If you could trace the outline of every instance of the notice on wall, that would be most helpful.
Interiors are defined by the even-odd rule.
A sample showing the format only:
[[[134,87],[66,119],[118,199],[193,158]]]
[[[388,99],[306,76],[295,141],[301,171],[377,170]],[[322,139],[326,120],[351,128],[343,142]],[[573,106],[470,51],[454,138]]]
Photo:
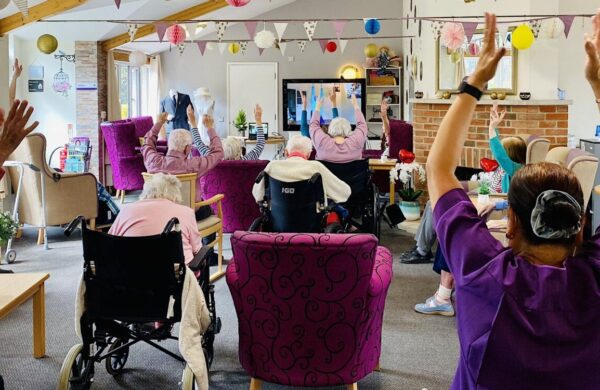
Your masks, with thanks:
[[[44,90],[44,84],[43,80],[29,80],[29,92],[43,92]]]
[[[88,83],[84,82],[79,82],[78,84],[77,82],[76,89],[79,91],[93,91],[98,89],[97,87],[97,83],[91,82]]]

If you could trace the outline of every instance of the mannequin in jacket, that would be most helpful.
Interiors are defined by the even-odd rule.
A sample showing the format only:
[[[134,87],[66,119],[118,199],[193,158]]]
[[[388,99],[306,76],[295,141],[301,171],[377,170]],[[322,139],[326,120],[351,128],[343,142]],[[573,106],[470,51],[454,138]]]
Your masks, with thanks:
[[[175,89],[171,89],[168,95],[161,102],[160,112],[166,112],[169,114],[168,119],[169,120],[166,125],[167,137],[173,129],[183,129],[190,130],[187,117],[187,107],[192,104],[190,96],[179,92]]]

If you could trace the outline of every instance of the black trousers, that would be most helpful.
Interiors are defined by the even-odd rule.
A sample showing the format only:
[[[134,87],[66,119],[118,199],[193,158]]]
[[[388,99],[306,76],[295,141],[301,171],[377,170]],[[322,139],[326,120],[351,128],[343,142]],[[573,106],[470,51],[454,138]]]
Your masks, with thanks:
[[[210,206],[204,206],[196,210],[195,214],[197,222],[205,219],[215,214]],[[202,239],[202,245],[206,245],[212,242],[216,239],[216,235],[214,233]],[[211,260],[211,265],[217,261],[217,254],[213,252],[211,256],[210,254]]]

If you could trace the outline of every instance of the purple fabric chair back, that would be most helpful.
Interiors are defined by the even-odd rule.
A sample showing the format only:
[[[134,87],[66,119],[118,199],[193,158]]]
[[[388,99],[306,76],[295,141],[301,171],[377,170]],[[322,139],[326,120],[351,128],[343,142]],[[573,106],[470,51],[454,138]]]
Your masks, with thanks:
[[[390,251],[377,245],[377,240],[373,235],[281,234],[253,233],[237,231],[231,239],[234,257],[227,269],[226,278],[238,316],[239,333],[239,357],[242,366],[251,377],[289,386],[331,386],[355,383],[373,371],[379,360],[381,348],[381,332],[386,295],[392,276],[392,257]]]
[[[111,164],[114,187],[120,190],[137,190],[143,188],[143,180],[141,173],[146,171],[143,161],[143,158],[135,149],[139,144],[138,140],[135,135],[135,127],[133,123],[129,122],[119,122],[117,123],[102,123],[101,129],[106,145]]]
[[[398,159],[399,154],[400,150],[404,149],[409,151],[413,151],[413,127],[410,123],[398,120],[391,120],[390,123],[389,156],[392,159]]]
[[[141,117],[131,118],[131,122],[135,125],[135,132],[136,138],[144,137],[151,129],[154,124],[152,117],[148,116]]]
[[[223,231],[226,233],[232,233],[238,230],[248,230],[253,221],[260,216],[260,210],[252,194],[252,190],[256,177],[265,169],[270,161],[256,160],[254,161],[222,161],[214,168],[201,178],[202,192],[203,199],[208,199],[218,194],[225,194],[225,198],[222,203],[223,213]]]

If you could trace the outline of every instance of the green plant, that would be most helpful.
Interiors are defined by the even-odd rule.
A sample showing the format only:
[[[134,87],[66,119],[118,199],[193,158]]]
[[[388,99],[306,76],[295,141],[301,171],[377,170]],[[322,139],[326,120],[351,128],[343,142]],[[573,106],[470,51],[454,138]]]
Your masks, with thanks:
[[[418,198],[423,194],[423,190],[414,190],[414,189],[410,187],[398,190],[399,195],[402,200],[408,202],[412,202],[417,201]]]
[[[5,243],[15,235],[18,229],[18,223],[14,220],[9,212],[0,213],[0,242]]]
[[[491,191],[490,185],[488,181],[486,180],[481,180],[480,183],[480,185],[478,193],[481,195],[490,195]]]
[[[240,110],[237,116],[234,121],[234,126],[239,130],[237,131],[242,131],[246,130],[247,126],[247,116],[244,110]]]

